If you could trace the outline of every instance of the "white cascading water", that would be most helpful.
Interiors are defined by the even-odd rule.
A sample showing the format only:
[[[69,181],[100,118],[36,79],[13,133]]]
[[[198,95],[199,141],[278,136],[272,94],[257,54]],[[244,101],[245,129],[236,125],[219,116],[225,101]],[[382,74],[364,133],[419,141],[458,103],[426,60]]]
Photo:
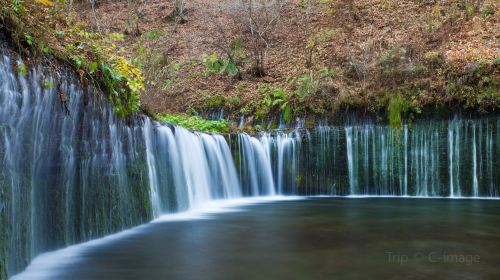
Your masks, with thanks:
[[[266,148],[260,140],[245,134],[240,134],[238,137],[238,148],[240,155],[240,164],[239,168],[240,172],[240,178],[243,185],[243,189],[247,195],[276,195],[276,190],[273,178],[271,166],[271,160],[269,151],[266,152]]]
[[[357,179],[356,170],[357,170],[354,165],[354,158],[353,160],[354,155],[353,148],[353,128],[351,127],[346,127],[345,130],[346,140],[347,160],[349,175],[349,182],[350,194],[356,194],[357,192]],[[366,156],[368,155],[367,153]]]
[[[451,124],[450,124],[448,128],[448,135],[447,133],[448,141],[448,160],[451,164],[448,165],[449,183],[450,198],[451,197],[455,197],[455,187],[453,177],[454,179],[454,172],[453,163],[455,159],[454,156],[454,139],[453,130]]]
[[[148,119],[146,119],[143,129],[146,149],[146,153],[148,172],[149,183],[150,193],[150,199],[154,217],[158,217],[162,210],[158,188],[159,187],[158,180],[158,174],[156,170],[156,163],[155,154],[152,137],[153,137],[153,133],[152,122]]]
[[[473,185],[472,190],[473,188],[472,194],[474,197],[478,197],[479,195],[478,179],[477,168],[477,156],[478,158],[477,152],[476,133],[476,127],[474,123],[472,130],[473,130],[473,137],[472,150],[473,164],[472,173],[473,181]]]
[[[154,216],[157,217],[163,213],[169,212],[169,202],[163,199],[171,187],[175,190],[173,195],[178,210],[185,210],[197,207],[212,200],[237,198],[242,196],[241,188],[234,163],[227,143],[223,136],[194,133],[180,127],[164,125],[145,119],[143,127],[147,156],[147,163],[151,200]],[[164,180],[164,176],[172,176],[172,180]],[[261,165],[257,161],[255,165]]]
[[[449,166],[449,171],[450,193],[450,197],[460,197],[461,195],[460,178],[459,180],[460,172],[460,160],[461,162],[460,153],[460,144],[461,124],[459,120],[455,119],[450,121],[448,128],[448,140]]]
[[[40,67],[29,71],[27,75],[17,73],[10,58],[4,55],[0,59],[0,228],[0,251],[8,254],[0,257],[0,274],[12,275],[24,269],[29,261],[40,253],[113,233],[151,220],[161,215],[201,207],[209,201],[250,196],[267,196],[288,194],[309,195],[378,195],[476,197],[500,196],[500,173],[495,168],[500,165],[500,117],[491,117],[468,120],[457,118],[447,121],[423,121],[398,129],[380,125],[321,126],[312,131],[298,129],[290,133],[280,132],[260,134],[257,138],[242,133],[235,137],[195,133],[173,125],[161,124],[139,115],[127,120],[116,117],[105,95],[90,88],[82,88],[74,76],[46,72]],[[57,92],[64,92],[67,102],[61,103]],[[49,81],[56,86],[48,87]]]
[[[299,146],[302,141],[300,133],[296,131],[291,133],[285,133],[279,132],[273,135],[269,133],[263,133],[260,137],[260,141],[270,161],[270,165],[276,191],[279,194],[290,194],[297,193],[296,184],[296,177],[298,173],[298,156]]]
[[[449,196],[453,197],[470,196],[496,196],[498,189],[498,184],[493,183],[496,175],[491,171],[496,161],[494,157],[499,154],[498,145],[492,145],[498,138],[498,134],[495,129],[498,125],[498,118],[489,118],[474,120],[464,120],[455,118],[448,122],[444,121],[415,123],[410,132],[407,126],[400,131],[382,127],[378,127],[373,130],[373,126],[346,127],[346,148],[348,161],[350,186],[357,189],[357,180],[368,180],[362,185],[371,187],[369,194],[430,196]],[[372,142],[371,149],[366,149],[366,141]],[[359,186],[359,190],[350,194],[363,194]],[[366,169],[367,161],[371,166]],[[363,156],[363,161],[357,158]]]
[[[0,63],[0,161],[2,165],[0,172],[0,219],[2,231],[1,248],[5,248],[9,255],[1,258],[2,264],[0,274],[12,275],[26,266],[28,261],[43,252],[67,245],[95,238],[145,222],[162,214],[195,208],[213,200],[237,198],[244,194],[228,143],[223,136],[194,133],[179,127],[157,123],[146,118],[138,117],[127,123],[115,116],[105,96],[90,89],[83,90],[74,77],[55,73],[45,76],[39,67],[25,75],[16,72],[9,57],[2,55]],[[269,155],[260,141],[255,137],[243,136],[247,140],[240,143],[248,153],[248,170],[240,168],[240,172],[252,173],[253,189],[247,196],[276,194]],[[59,91],[66,95],[67,103],[61,103],[58,96]],[[44,87],[49,82],[58,86]]]

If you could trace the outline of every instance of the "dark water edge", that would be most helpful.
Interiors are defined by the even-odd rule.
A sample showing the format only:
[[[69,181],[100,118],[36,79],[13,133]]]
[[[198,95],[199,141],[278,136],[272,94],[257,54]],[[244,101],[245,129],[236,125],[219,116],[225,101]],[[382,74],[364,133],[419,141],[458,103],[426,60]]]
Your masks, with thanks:
[[[500,200],[443,199],[367,198],[362,199],[344,198],[310,198],[296,201],[281,201],[243,207],[246,211],[217,214],[213,219],[161,222],[148,224],[134,233],[82,251],[73,263],[58,268],[49,279],[500,279]]]

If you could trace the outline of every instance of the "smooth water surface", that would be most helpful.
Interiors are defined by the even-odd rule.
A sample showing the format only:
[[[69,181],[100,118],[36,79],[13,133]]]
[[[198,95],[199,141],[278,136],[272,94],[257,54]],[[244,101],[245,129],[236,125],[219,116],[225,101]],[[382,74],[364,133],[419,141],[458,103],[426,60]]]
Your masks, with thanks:
[[[216,215],[211,219],[149,223],[133,234],[82,251],[74,263],[57,268],[57,273],[50,279],[500,279],[500,200],[373,198],[310,198],[303,200],[273,202],[243,207],[245,211],[233,212]]]

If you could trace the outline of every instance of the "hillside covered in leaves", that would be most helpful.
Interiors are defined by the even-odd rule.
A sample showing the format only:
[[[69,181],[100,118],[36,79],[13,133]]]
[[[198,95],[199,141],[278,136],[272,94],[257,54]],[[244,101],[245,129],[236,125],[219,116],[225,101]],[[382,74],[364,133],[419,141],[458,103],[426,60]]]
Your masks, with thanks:
[[[325,119],[341,119],[350,114],[374,116],[379,120],[398,127],[402,122],[430,114],[450,114],[457,111],[481,113],[497,112],[500,105],[499,76],[500,58],[500,5],[497,0],[459,0],[431,1],[382,0],[378,1],[326,0],[222,0],[74,1],[68,2],[1,0],[3,25],[21,45],[36,45],[36,49],[45,56],[54,56],[71,64],[81,73],[82,80],[95,83],[108,91],[120,114],[125,115],[140,109],[151,116],[170,116],[166,119],[177,119],[179,114],[228,119],[229,125],[236,129],[237,124],[265,128],[275,128],[281,122],[293,125],[298,118],[305,118],[309,125]]]

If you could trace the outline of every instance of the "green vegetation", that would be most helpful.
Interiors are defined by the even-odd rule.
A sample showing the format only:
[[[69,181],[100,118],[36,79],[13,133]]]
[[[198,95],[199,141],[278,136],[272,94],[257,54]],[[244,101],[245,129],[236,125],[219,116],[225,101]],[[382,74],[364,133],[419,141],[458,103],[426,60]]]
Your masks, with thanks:
[[[255,116],[259,119],[263,119],[271,115],[276,115],[281,114],[282,119],[286,124],[290,124],[295,116],[303,112],[309,111],[315,113],[321,113],[323,109],[314,107],[313,103],[310,102],[311,99],[317,99],[317,95],[323,91],[326,83],[336,75],[335,70],[324,68],[317,71],[310,70],[305,74],[295,77],[289,78],[287,85],[289,90],[283,87],[277,87],[266,85],[259,85],[257,91],[261,96],[260,100],[255,106]],[[246,106],[240,112],[246,114],[252,113],[252,109]]]
[[[1,26],[7,30],[15,44],[21,48],[26,48],[39,56],[46,57],[50,55],[67,62],[79,73],[82,84],[86,85],[90,83],[97,87],[103,86],[114,106],[114,110],[119,116],[126,117],[132,113],[139,111],[139,96],[144,87],[144,80],[140,70],[121,54],[116,44],[124,39],[124,35],[112,33],[105,35],[87,31],[84,23],[75,21],[74,17],[64,1],[53,2],[46,0],[25,1],[19,0],[0,0],[0,16]],[[21,74],[26,75],[26,67],[23,63],[18,69]]]
[[[264,97],[261,100],[256,113],[256,117],[263,118],[270,114],[272,110],[274,110],[282,112],[282,117],[285,123],[290,123],[292,118],[292,111],[290,99],[290,95],[282,88],[276,88],[260,85],[257,91]]]
[[[201,62],[205,69],[204,72],[205,76],[213,74],[226,74],[233,78],[241,78],[241,65],[247,60],[244,51],[244,46],[241,41],[239,37],[238,37],[230,43],[226,49],[224,49],[227,59],[219,58],[216,52],[214,52],[210,55],[203,53],[201,56]]]
[[[323,89],[327,80],[332,78],[336,76],[336,71],[332,69],[327,68],[323,68],[317,71],[311,71],[301,76],[289,79],[289,82],[295,87],[294,93],[299,99],[302,103],[306,98],[313,96],[319,92]]]
[[[403,124],[402,119],[402,113],[404,110],[404,103],[403,99],[400,94],[398,94],[390,100],[387,110],[388,114],[389,125],[392,127],[396,128],[400,128]]]
[[[26,66],[24,63],[22,63],[18,65],[17,69],[18,73],[22,75],[22,76],[26,76],[27,75],[27,71]]]
[[[161,122],[176,124],[183,127],[197,131],[205,132],[210,133],[229,133],[229,126],[227,120],[220,120],[216,121],[204,119],[198,116],[192,116],[176,114],[157,114],[156,119]]]
[[[210,55],[204,54],[201,57],[202,64],[205,66],[205,75],[216,74],[226,74],[232,77],[239,75],[239,69],[232,60],[228,59],[229,60],[218,58],[215,52]]]

